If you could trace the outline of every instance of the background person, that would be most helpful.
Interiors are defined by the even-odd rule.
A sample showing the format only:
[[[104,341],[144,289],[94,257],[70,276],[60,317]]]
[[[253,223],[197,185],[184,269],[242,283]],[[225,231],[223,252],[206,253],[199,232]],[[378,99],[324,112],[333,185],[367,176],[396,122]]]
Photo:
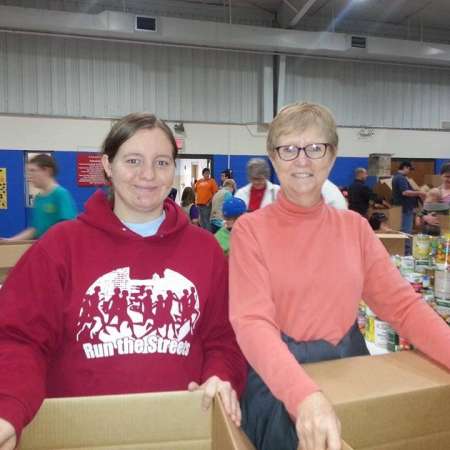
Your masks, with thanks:
[[[229,256],[230,246],[230,238],[232,229],[235,222],[240,216],[246,212],[246,207],[245,203],[242,199],[235,197],[230,197],[224,201],[222,208],[223,215],[224,219],[224,223],[222,227],[215,233],[215,236],[225,254],[225,255]]]
[[[32,185],[41,191],[35,197],[32,210],[31,226],[12,237],[5,240],[12,241],[34,239],[40,238],[46,231],[58,222],[75,218],[77,211],[74,200],[68,190],[59,185],[55,178],[58,171],[57,163],[52,156],[45,154],[40,154],[31,158],[27,164],[27,170],[28,178]]]
[[[368,176],[368,171],[364,168],[356,168],[355,171],[355,177],[353,183],[349,187],[348,193],[349,205],[349,209],[359,213],[364,217],[368,218],[367,217],[368,212],[371,200],[373,203],[376,199],[376,194],[365,184],[367,180]]]
[[[275,201],[279,190],[279,186],[270,182],[270,167],[266,159],[260,158],[251,158],[247,164],[247,177],[249,181],[249,184],[237,190],[235,194],[236,197],[242,199],[245,203],[249,212],[251,212],[263,207]]]
[[[236,185],[233,179],[225,179],[223,186],[214,196],[212,200],[212,206],[210,219],[211,225],[211,232],[216,233],[223,225],[224,219],[222,209],[225,200],[227,200],[233,197],[233,193],[236,189]]]
[[[327,108],[316,104],[304,103],[291,105],[281,110],[270,125],[267,140],[267,151],[281,185],[281,191],[274,203],[251,214],[245,214],[235,223],[231,237],[230,270],[230,316],[239,344],[251,367],[246,390],[242,398],[243,428],[258,450],[297,450],[299,436],[302,450],[341,450],[340,424],[331,404],[314,380],[309,377],[302,368],[303,363],[369,354],[356,322],[359,303],[362,297],[381,320],[387,321],[421,351],[444,366],[450,368],[450,329],[401,276],[381,242],[371,229],[368,221],[353,211],[339,210],[324,204],[321,189],[336,159],[338,138],[335,120]]]
[[[225,181],[228,180],[232,180],[233,178],[231,169],[224,169],[226,170],[222,170],[220,174],[221,176],[221,186],[223,187]],[[234,195],[234,192],[233,193]]]
[[[389,227],[388,222],[388,217],[382,212],[373,212],[369,219],[369,223],[371,227],[375,232],[380,233],[391,233],[394,231]]]
[[[190,221],[194,225],[199,225],[199,212],[198,208],[195,203],[195,195],[194,191],[190,186],[186,186],[183,191],[181,201],[181,206],[182,208],[188,216]]]
[[[214,195],[218,190],[215,180],[211,178],[211,174],[209,168],[204,168],[202,171],[202,178],[195,182],[194,189],[196,196],[196,203],[199,209],[200,217],[200,226],[208,230],[211,230],[210,225],[211,203],[212,199]]]
[[[441,168],[440,173],[442,181],[442,185],[427,192],[422,211],[419,212],[416,219],[417,221],[417,226],[421,227],[423,233],[432,235],[439,236],[441,232],[440,225],[439,216],[443,214],[448,214],[450,206],[450,163],[445,163]]]
[[[401,206],[402,210],[402,214],[401,231],[408,234],[412,234],[413,228],[414,211],[418,204],[418,199],[424,200],[426,196],[425,192],[414,190],[411,186],[406,176],[414,169],[410,161],[404,161],[400,163],[397,173],[393,176],[392,183],[392,187],[393,205]],[[411,244],[408,239],[405,243],[405,255],[411,255]]]
[[[326,204],[337,209],[348,209],[347,201],[342,193],[338,187],[328,179],[324,181],[322,186],[321,193],[325,203]]]
[[[0,448],[8,450],[14,447],[22,429],[35,415],[45,397],[65,397],[201,389],[204,393],[203,407],[208,408],[215,393],[223,399],[226,411],[238,425],[240,420],[238,397],[245,381],[246,363],[238,347],[228,319],[228,292],[227,263],[222,251],[212,235],[190,224],[186,215],[167,195],[174,181],[177,147],[171,129],[151,113],[129,114],[114,124],[104,142],[102,164],[112,186],[112,199],[99,190],[87,202],[86,211],[76,219],[56,225],[30,248],[10,273],[0,292]],[[202,258],[192,258],[201,247]]]

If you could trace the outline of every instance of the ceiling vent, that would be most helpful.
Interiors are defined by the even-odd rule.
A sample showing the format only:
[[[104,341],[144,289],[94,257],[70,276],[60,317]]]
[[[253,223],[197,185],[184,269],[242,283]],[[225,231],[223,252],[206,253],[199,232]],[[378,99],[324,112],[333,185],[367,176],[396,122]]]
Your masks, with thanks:
[[[366,37],[352,36],[351,37],[351,46],[352,48],[356,48],[365,49],[366,47],[367,41]]]
[[[135,15],[135,31],[156,32],[157,30],[157,22],[156,17],[146,16],[137,15],[136,17]]]

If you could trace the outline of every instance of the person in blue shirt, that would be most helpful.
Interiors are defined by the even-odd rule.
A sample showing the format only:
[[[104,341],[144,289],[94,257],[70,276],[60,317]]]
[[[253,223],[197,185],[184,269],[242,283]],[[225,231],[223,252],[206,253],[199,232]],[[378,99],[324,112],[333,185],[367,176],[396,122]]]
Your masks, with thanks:
[[[419,198],[423,200],[426,196],[426,193],[419,191],[413,189],[408,180],[407,176],[414,168],[410,161],[403,161],[400,165],[398,171],[394,176],[392,180],[392,186],[393,204],[402,207],[402,218],[401,231],[405,233],[411,234],[413,229],[414,210],[418,205],[418,200]],[[405,254],[407,255],[411,253],[410,241],[406,241]]]
[[[29,161],[27,165],[27,172],[29,180],[40,192],[35,198],[32,213],[31,226],[12,237],[7,239],[9,241],[36,239],[40,237],[52,226],[58,222],[75,218],[77,214],[75,203],[69,191],[58,184],[55,179],[58,169],[56,162],[52,156],[45,154],[38,154]]]

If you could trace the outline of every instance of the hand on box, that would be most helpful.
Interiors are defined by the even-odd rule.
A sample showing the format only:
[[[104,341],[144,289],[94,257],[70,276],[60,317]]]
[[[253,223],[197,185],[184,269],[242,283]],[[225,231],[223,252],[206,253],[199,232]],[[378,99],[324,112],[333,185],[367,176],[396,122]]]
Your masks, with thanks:
[[[229,382],[221,380],[218,376],[212,376],[200,386],[195,382],[190,382],[187,389],[190,391],[202,390],[204,395],[202,405],[205,410],[209,409],[216,394],[219,395],[222,400],[225,409],[228,414],[236,425],[240,427],[241,419],[241,412],[238,398],[236,393]]]
[[[16,445],[16,435],[14,427],[7,421],[1,418],[0,419],[0,450],[13,450]]]
[[[299,405],[296,424],[296,429],[300,442],[300,448],[303,450],[341,450],[341,426],[331,404],[325,396],[320,392],[315,392],[304,399]]]

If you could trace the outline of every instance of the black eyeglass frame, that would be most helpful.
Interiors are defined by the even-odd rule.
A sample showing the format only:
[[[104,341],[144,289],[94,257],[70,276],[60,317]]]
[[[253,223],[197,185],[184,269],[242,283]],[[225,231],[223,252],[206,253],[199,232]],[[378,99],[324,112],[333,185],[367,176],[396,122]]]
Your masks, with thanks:
[[[295,145],[286,145],[278,146],[274,149],[277,153],[281,160],[286,161],[292,161],[298,158],[300,154],[301,151],[303,150],[306,156],[310,159],[321,159],[326,156],[327,151],[332,145],[328,143],[313,143],[303,147],[298,147]],[[325,147],[322,155],[318,157],[311,157],[308,153],[306,149],[310,147],[315,145],[324,145]],[[280,151],[283,148],[290,148],[288,147],[292,147],[296,148],[297,152],[297,153],[294,157],[290,159],[286,159],[281,156]]]

